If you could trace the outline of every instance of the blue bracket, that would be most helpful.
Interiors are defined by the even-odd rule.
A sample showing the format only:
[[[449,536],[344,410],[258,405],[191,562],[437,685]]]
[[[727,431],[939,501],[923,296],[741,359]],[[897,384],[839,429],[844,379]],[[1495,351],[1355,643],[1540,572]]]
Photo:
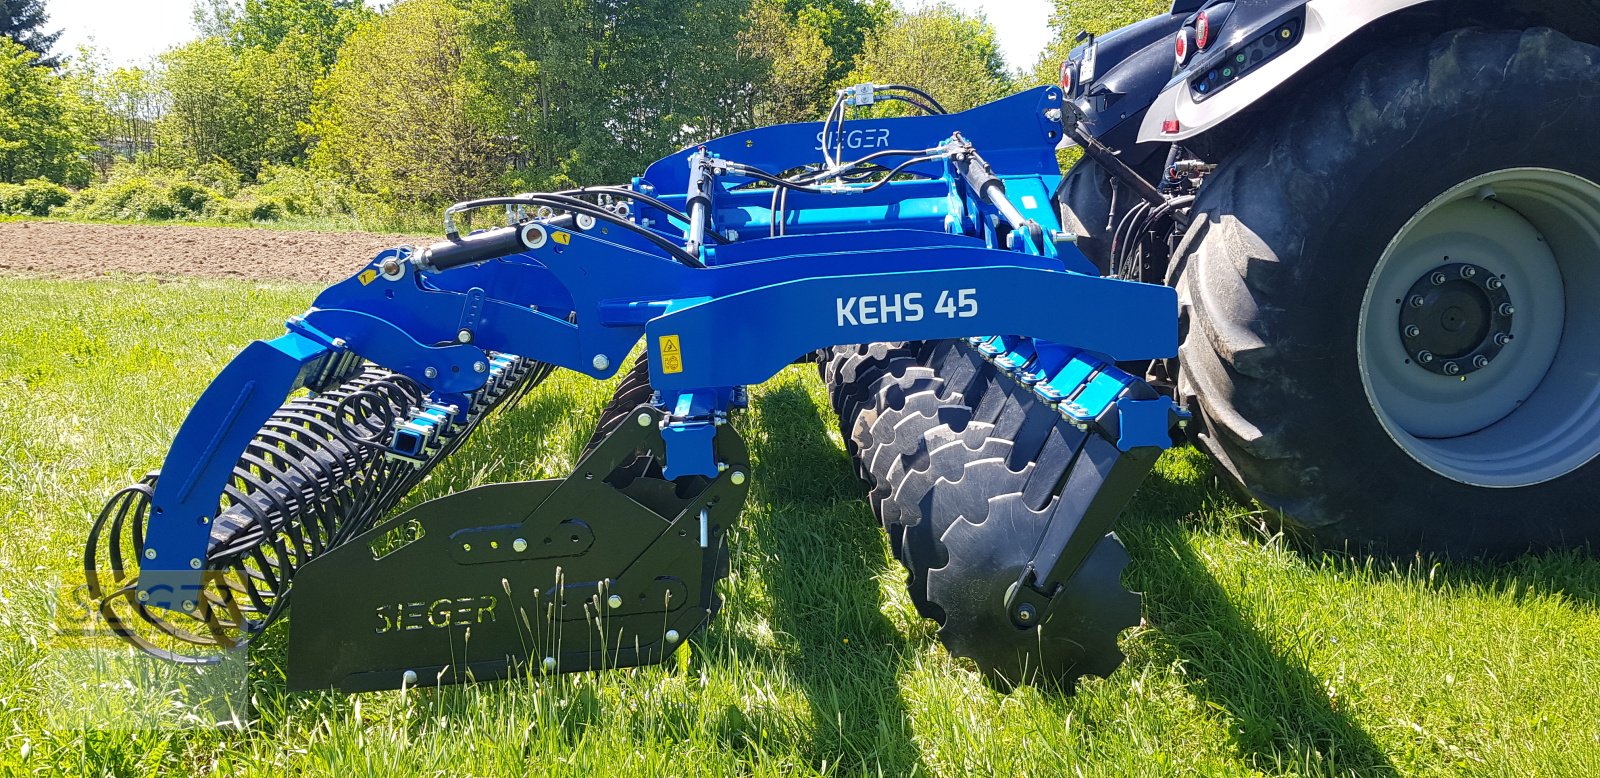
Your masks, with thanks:
[[[338,350],[308,327],[304,332],[291,332],[273,340],[253,342],[229,363],[200,397],[179,430],[168,453],[154,491],[139,581],[141,599],[151,606],[180,611],[195,607],[203,584],[201,574],[210,535],[210,525],[238,457],[287,395],[304,386]]]

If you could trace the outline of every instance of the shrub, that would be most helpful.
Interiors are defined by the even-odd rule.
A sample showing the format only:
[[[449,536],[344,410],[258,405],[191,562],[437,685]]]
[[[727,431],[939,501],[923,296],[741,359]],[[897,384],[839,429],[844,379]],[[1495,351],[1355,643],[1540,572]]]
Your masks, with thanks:
[[[276,221],[284,217],[287,209],[283,201],[277,198],[269,198],[257,201],[250,211],[250,219],[254,221]]]
[[[34,179],[21,184],[0,184],[0,215],[15,215],[48,216],[54,210],[66,204],[72,198],[72,193],[64,187],[45,179]]]
[[[176,207],[185,211],[191,216],[197,216],[207,213],[211,202],[219,198],[217,193],[200,184],[190,181],[179,181],[170,185],[168,189],[168,198]]]

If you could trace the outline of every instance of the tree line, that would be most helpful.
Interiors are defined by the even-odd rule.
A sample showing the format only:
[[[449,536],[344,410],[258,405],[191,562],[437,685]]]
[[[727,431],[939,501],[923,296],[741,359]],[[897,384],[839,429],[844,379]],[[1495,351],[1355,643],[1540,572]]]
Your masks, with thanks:
[[[195,11],[199,37],[163,53],[148,65],[113,67],[91,49],[55,59],[42,0],[0,0],[0,210],[7,210],[4,185],[29,183],[88,217],[253,219],[325,212],[418,212],[458,198],[626,181],[652,160],[703,139],[768,123],[815,120],[829,109],[838,86],[865,81],[915,83],[957,111],[1054,78],[1056,65],[1072,37],[1060,34],[1032,72],[1007,72],[991,23],[938,1],[911,8],[880,0],[401,0],[374,11],[358,0],[201,0]],[[1062,31],[1105,7],[1126,13],[1126,4],[1092,0],[1059,0],[1053,25]]]

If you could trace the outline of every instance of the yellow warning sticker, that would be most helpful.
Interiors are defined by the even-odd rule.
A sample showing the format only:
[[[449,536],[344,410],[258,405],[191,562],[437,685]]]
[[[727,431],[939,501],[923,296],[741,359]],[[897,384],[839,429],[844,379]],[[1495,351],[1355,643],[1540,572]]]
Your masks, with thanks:
[[[564,245],[569,245],[571,240],[571,234],[559,231],[553,231],[552,237],[557,244]]]
[[[358,275],[358,279],[363,286],[368,285],[378,277],[378,270],[370,268]]]
[[[678,334],[660,336],[659,340],[662,370],[664,374],[674,374],[683,372],[683,363]]]

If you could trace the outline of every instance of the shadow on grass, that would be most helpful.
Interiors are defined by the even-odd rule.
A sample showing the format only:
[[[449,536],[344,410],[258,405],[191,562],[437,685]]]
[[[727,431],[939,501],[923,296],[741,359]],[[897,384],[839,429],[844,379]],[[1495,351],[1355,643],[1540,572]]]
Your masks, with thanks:
[[[1190,692],[1211,708],[1226,714],[1229,733],[1242,759],[1257,769],[1302,771],[1319,774],[1391,775],[1397,772],[1379,744],[1352,718],[1332,704],[1323,682],[1298,658],[1284,653],[1233,604],[1174,518],[1200,512],[1216,494],[1194,483],[1176,483],[1157,473],[1150,480],[1128,513],[1123,532],[1135,561],[1128,584],[1144,593],[1146,615],[1155,628],[1148,636],[1159,662],[1181,659]]]
[[[784,668],[807,696],[815,726],[809,756],[813,767],[901,775],[926,772],[912,740],[912,727],[900,695],[900,676],[906,650],[904,637],[883,612],[878,580],[884,561],[881,534],[858,495],[842,491],[839,485],[856,481],[849,460],[824,432],[836,420],[820,415],[810,397],[797,385],[780,385],[756,399],[763,429],[750,440],[756,467],[752,504],[769,503],[768,517],[746,524],[772,604],[771,625],[782,641],[793,641],[793,658]]]

